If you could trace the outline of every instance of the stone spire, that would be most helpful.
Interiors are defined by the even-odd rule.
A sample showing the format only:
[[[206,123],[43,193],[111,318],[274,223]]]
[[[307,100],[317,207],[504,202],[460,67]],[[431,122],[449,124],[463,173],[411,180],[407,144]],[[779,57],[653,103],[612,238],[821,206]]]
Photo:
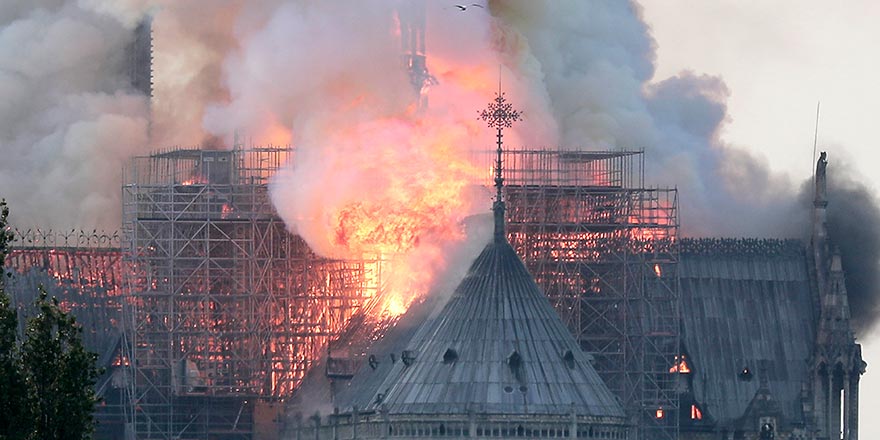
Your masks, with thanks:
[[[856,343],[850,322],[850,311],[848,303],[844,274],[839,251],[830,245],[827,230],[827,189],[826,170],[827,164],[826,153],[822,152],[816,166],[812,247],[816,278],[819,291],[819,320],[816,337],[816,344],[813,356],[812,402],[814,422],[821,437],[836,438],[843,432],[846,439],[858,440],[858,392],[860,376],[864,373],[866,365],[862,358],[860,345]]]

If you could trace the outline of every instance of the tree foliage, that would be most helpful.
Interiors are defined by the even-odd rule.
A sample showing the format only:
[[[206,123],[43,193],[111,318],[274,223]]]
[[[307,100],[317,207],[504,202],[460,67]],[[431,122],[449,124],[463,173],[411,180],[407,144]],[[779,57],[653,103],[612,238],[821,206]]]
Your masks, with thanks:
[[[20,353],[17,343],[17,314],[5,289],[6,276],[5,269],[5,259],[8,252],[8,248],[13,237],[7,223],[8,209],[5,201],[0,201],[0,439],[26,439],[31,429],[29,409],[27,394],[27,389],[20,363]]]
[[[33,440],[78,440],[89,437],[93,428],[92,413],[98,400],[93,388],[98,375],[95,355],[87,351],[82,344],[81,329],[76,323],[75,318],[62,310],[56,298],[49,299],[42,288],[36,303],[38,314],[28,321],[26,337],[22,350],[22,365],[28,387],[30,410],[35,415]]]
[[[17,335],[17,314],[5,289],[5,260],[13,237],[7,223],[8,209],[4,201],[0,201],[0,274],[4,274],[0,279],[0,440],[80,440],[90,438],[93,430],[93,411],[98,399],[95,394],[94,386],[99,373],[96,367],[96,355],[87,351],[82,342],[82,330],[73,316],[63,310],[55,298],[49,299],[42,286],[35,306],[36,314],[29,319],[24,340],[20,344]]]

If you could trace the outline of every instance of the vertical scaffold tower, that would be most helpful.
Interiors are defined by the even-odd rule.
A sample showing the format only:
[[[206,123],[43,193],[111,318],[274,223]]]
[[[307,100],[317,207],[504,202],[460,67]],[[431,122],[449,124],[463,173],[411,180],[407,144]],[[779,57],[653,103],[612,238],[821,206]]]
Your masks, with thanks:
[[[650,439],[673,439],[677,437],[677,402],[674,371],[679,354],[678,206],[676,190],[644,187],[644,153],[635,151],[591,151],[528,150],[504,152],[508,235],[510,241],[585,351],[594,355],[596,369],[625,406],[635,431],[629,438]]]
[[[133,369],[131,392],[134,434],[140,439],[169,439],[196,438],[226,439],[277,438],[284,399],[288,398],[313,362],[320,357],[328,340],[338,334],[351,314],[375,293],[375,267],[371,261],[333,261],[316,256],[301,238],[288,232],[269,202],[268,178],[294,154],[288,149],[265,148],[233,151],[177,150],[134,158],[126,170],[124,188],[124,237],[133,272],[130,283],[126,330]]]

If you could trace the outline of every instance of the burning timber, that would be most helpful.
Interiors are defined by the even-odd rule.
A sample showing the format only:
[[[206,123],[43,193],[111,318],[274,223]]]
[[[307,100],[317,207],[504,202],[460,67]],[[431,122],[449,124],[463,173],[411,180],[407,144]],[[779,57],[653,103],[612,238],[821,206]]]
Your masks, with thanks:
[[[655,419],[653,409],[662,407],[674,414],[677,402],[673,375],[664,375],[665,380],[645,379],[659,369],[665,370],[678,353],[677,286],[677,193],[673,190],[646,189],[643,184],[643,155],[638,152],[568,152],[549,150],[503,152],[507,231],[505,235],[573,335],[580,349],[590,353],[603,382],[623,404],[628,417],[639,420],[639,429],[649,438],[675,438],[677,425],[666,419]],[[351,379],[352,388],[360,390],[359,383],[381,383],[381,379],[368,379],[374,366],[381,370],[414,349],[408,345],[416,322],[422,322],[434,306],[429,300],[413,308],[414,320],[408,314],[399,321],[404,330],[393,329],[374,346],[369,340],[362,352],[369,354],[359,372],[331,371],[329,388],[341,390],[333,402],[344,409],[350,398],[366,411],[372,401],[368,391],[346,391],[344,383]],[[414,422],[398,428],[405,438],[436,431],[437,427]],[[489,425],[479,431],[518,432],[516,427],[489,421],[477,412],[476,417]],[[656,330],[651,332],[632,321],[649,312]],[[570,408],[556,415],[568,421],[557,432],[570,432]],[[602,435],[624,435],[610,426],[601,429]],[[307,380],[308,398],[321,394]],[[307,424],[290,423],[303,435]],[[543,427],[547,436],[558,433],[548,425]],[[635,360],[624,353],[644,353]],[[451,427],[465,423],[460,420],[445,423]],[[530,426],[528,437],[541,435]],[[591,422],[584,420],[585,433],[590,432]],[[665,277],[656,276],[657,269],[665,271]],[[433,358],[420,361],[435,362]]]
[[[13,274],[7,286],[19,314],[19,333],[24,335],[26,318],[33,312],[32,305],[41,287],[59,300],[62,308],[74,314],[83,328],[83,342],[87,349],[98,354],[97,366],[105,372],[98,378],[97,393],[103,400],[96,414],[98,425],[95,435],[99,438],[112,438],[124,434],[124,416],[129,400],[127,394],[128,362],[120,348],[124,345],[122,327],[124,294],[123,289],[126,271],[119,235],[93,231],[70,231],[63,233],[35,230],[15,230],[12,250],[6,262]]]
[[[109,368],[100,385],[107,404],[99,409],[99,438],[119,438],[126,432],[137,438],[280,438],[282,431],[305,437],[314,435],[314,408],[303,405],[299,391],[324,382],[329,411],[350,396],[348,383],[400,363],[415,330],[439,305],[430,298],[418,299],[407,314],[392,322],[368,312],[381,301],[380,261],[329,260],[316,256],[300,238],[288,233],[267,200],[267,178],[295,153],[284,148],[223,151],[176,150],[133,159],[127,170],[124,190],[124,229],[122,234],[20,232],[8,266],[17,274],[10,286],[23,315],[35,284],[45,284],[85,325],[87,342]],[[849,325],[844,276],[838,256],[824,231],[824,211],[834,207],[817,185],[812,241],[785,240],[678,239],[677,192],[644,186],[642,152],[505,151],[507,239],[571,333],[627,416],[628,438],[724,439],[774,434],[778,438],[858,438],[858,383],[865,366]],[[395,425],[395,437],[452,435],[464,421],[454,425]],[[480,429],[484,436],[528,437],[514,425],[497,420]],[[530,430],[530,437],[562,436],[567,428]],[[359,411],[367,412],[368,401],[360,401]],[[321,424],[332,423],[325,412]],[[416,352],[414,363],[426,360]]]
[[[630,415],[627,433],[593,419],[579,420],[574,396],[568,427],[562,422],[563,410],[544,412],[542,403],[572,391],[564,388],[544,395],[529,388],[548,383],[536,371],[554,371],[552,356],[540,363],[521,387],[522,401],[536,403],[528,412],[514,406],[500,389],[515,371],[492,374],[495,364],[481,368],[473,365],[504,351],[472,348],[488,340],[461,335],[472,321],[486,318],[493,301],[468,306],[469,279],[486,277],[481,255],[449,304],[433,319],[430,302],[414,307],[385,338],[367,348],[369,356],[357,372],[347,376],[329,374],[333,412],[302,419],[316,407],[300,404],[292,419],[293,437],[467,437],[538,438],[542,437],[727,439],[736,438],[858,439],[858,382],[866,367],[853,336],[840,257],[827,240],[824,155],[817,172],[813,235],[808,246],[797,240],[749,239],[676,239],[675,193],[664,199],[654,192],[610,181],[580,180],[569,166],[590,163],[602,156],[523,151],[505,157],[515,177],[518,162],[535,181],[518,183],[514,177],[506,188],[508,237],[548,298],[579,340],[580,347],[594,356],[594,366]],[[528,312],[510,310],[511,323],[535,321]],[[491,290],[515,274],[502,270],[499,281],[477,284]],[[461,352],[483,352],[482,358],[461,357]],[[508,366],[519,359],[516,348],[506,360]],[[487,384],[479,383],[483,373],[498,379]],[[513,333],[526,340],[533,331]],[[307,380],[308,397],[317,396]],[[619,159],[627,154],[611,153],[606,157]],[[458,332],[446,337],[452,322]],[[604,174],[609,168],[599,167],[594,176]],[[570,185],[552,179],[564,175]],[[500,344],[507,338],[487,338]]]
[[[137,362],[132,383],[138,396],[134,417],[134,430],[139,438],[167,438],[192,434],[246,438],[271,426],[284,398],[289,397],[314,362],[321,357],[328,341],[338,335],[353,313],[375,293],[376,261],[338,261],[317,257],[299,237],[289,234],[268,200],[267,180],[281,164],[290,159],[291,151],[282,148],[226,151],[177,150],[134,159],[126,172],[123,214],[128,259],[140,269],[138,278],[130,280],[134,326],[131,357]]]

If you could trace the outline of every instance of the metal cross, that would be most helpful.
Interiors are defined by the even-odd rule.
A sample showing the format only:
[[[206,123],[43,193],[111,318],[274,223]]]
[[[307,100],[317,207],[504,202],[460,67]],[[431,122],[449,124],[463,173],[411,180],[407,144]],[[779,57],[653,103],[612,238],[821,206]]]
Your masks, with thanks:
[[[522,120],[520,111],[514,110],[512,104],[505,100],[504,93],[499,91],[496,96],[493,102],[491,102],[487,108],[479,113],[479,118],[487,122],[488,126],[500,130],[504,128],[510,128],[513,122]]]

